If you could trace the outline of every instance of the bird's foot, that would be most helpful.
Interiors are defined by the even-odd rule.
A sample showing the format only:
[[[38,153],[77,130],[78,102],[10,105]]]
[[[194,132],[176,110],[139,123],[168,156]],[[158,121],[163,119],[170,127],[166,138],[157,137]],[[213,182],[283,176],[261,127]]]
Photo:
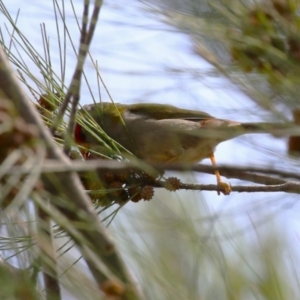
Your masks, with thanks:
[[[221,192],[222,193],[225,195],[229,195],[231,192],[232,191],[231,186],[230,184],[223,182],[219,182],[218,185],[218,194],[219,196]]]

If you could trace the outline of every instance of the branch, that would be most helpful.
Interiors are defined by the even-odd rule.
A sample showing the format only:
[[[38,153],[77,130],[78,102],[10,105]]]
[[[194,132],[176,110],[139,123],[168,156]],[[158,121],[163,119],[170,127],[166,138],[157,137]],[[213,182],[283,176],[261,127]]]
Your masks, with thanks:
[[[149,171],[153,170],[160,171],[201,172],[203,173],[214,174],[215,170],[218,170],[226,175],[226,177],[238,178],[236,174],[242,174],[247,172],[252,173],[260,173],[273,175],[277,175],[283,178],[289,178],[300,179],[299,173],[283,171],[282,170],[259,167],[254,167],[246,166],[244,167],[228,165],[219,165],[215,167],[213,166],[201,164],[192,165],[176,163],[177,164],[149,164],[137,159],[135,161],[127,162],[114,160],[104,159],[87,160],[83,161],[76,160],[66,163],[65,161],[59,162],[57,160],[49,159],[45,159],[43,165],[41,168],[41,172],[46,173],[56,172],[60,173],[65,172],[76,172],[110,170],[119,171],[129,169],[145,170]],[[20,171],[22,174],[26,174],[30,172],[30,167],[28,166],[16,166],[7,171],[9,175]],[[278,177],[277,181],[282,181]]]
[[[102,5],[102,0],[97,0],[95,4],[93,12],[88,31],[87,32],[88,22],[88,15],[89,1],[84,1],[84,6],[81,32],[79,50],[76,67],[72,78],[71,83],[67,92],[65,98],[55,119],[51,128],[51,132],[54,133],[57,127],[61,121],[68,106],[71,101],[71,111],[68,126],[66,132],[64,148],[64,152],[68,154],[71,148],[71,138],[73,135],[75,124],[75,120],[77,112],[77,107],[79,102],[80,96],[81,79],[83,70],[84,63],[86,59],[92,39],[97,22],[100,10]]]
[[[245,192],[251,193],[258,192],[285,192],[289,193],[300,194],[300,183],[291,181],[282,184],[268,185],[264,186],[260,185],[244,186],[239,185],[235,186],[231,186],[231,191],[240,193]],[[219,187],[217,185],[213,185],[209,184],[210,185],[200,184],[192,184],[180,183],[178,187],[178,189],[194,190],[201,191],[218,191]],[[155,187],[162,188],[166,185],[164,181],[157,181],[153,186]]]
[[[298,179],[300,177],[298,173],[288,172],[274,169],[264,168],[245,167],[225,166],[220,166],[216,167],[204,165],[187,166],[185,165],[175,164],[163,166],[164,165],[147,165],[142,162],[128,163],[120,162],[113,160],[73,161],[71,165],[62,164],[52,160],[45,160],[40,172],[45,173],[86,172],[93,171],[103,172],[112,171],[119,172],[126,170],[146,171],[150,174],[158,174],[158,172],[170,171],[191,171],[202,172],[210,174],[214,174],[215,170],[220,170],[225,177],[254,182],[255,182],[266,186],[260,186],[256,185],[252,186],[232,186],[232,192],[278,192],[299,193],[299,182],[287,181],[280,178],[256,174],[254,172],[278,175],[284,178],[294,178]],[[214,191],[218,191],[218,185],[190,184],[180,183],[177,189]],[[10,168],[9,174],[27,174],[33,171],[30,166],[15,166]],[[160,188],[165,187],[165,182],[161,181],[157,181],[155,182],[149,182],[149,186]]]
[[[119,171],[131,169],[133,170],[149,172],[151,174],[156,174],[159,172],[169,171],[192,172],[198,172],[210,174],[214,174],[215,170],[219,170],[223,176],[230,178],[234,178],[267,185],[275,185],[287,182],[281,178],[290,178],[300,180],[300,176],[299,173],[293,172],[289,172],[276,169],[253,167],[241,167],[228,165],[212,166],[200,164],[195,165],[177,164],[163,164],[158,165],[154,164],[147,164],[138,160],[135,162],[121,162],[113,160],[100,160],[80,161],[76,160],[72,161],[72,164],[67,164],[63,162],[58,162],[54,160],[46,160],[40,170],[43,173],[57,173],[72,172],[101,171]],[[21,174],[27,174],[32,171],[31,167],[27,165],[28,166],[16,166],[9,169],[8,174],[18,173]],[[280,177],[273,177],[257,174],[255,173],[259,173],[271,175],[276,175]]]

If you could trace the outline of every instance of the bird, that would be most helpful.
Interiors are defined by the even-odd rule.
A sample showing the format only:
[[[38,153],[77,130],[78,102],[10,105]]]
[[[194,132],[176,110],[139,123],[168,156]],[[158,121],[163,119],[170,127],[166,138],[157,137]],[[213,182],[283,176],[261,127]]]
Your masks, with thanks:
[[[214,154],[216,146],[222,142],[246,133],[267,132],[276,132],[281,129],[290,128],[286,123],[267,123],[263,122],[251,123],[245,123],[213,117],[206,112],[181,108],[171,105],[152,103],[125,104],[109,102],[101,102],[83,106],[79,111],[80,120],[75,124],[74,139],[77,145],[90,149],[101,148],[101,141],[98,136],[100,128],[112,139],[124,148],[124,153],[128,151],[140,159],[151,164],[181,163],[186,164],[195,164],[208,157],[213,166],[218,167]],[[230,195],[231,187],[228,183],[222,182],[220,174],[216,167],[215,173],[218,187],[218,194]]]

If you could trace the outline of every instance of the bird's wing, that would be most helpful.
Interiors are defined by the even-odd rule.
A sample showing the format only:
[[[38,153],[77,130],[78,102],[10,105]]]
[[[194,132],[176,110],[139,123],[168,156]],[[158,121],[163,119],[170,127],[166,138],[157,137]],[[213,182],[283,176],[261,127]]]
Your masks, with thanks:
[[[168,119],[183,119],[193,121],[199,121],[214,118],[210,115],[204,112],[185,109],[180,109],[174,106],[170,105],[161,104],[147,103],[142,103],[138,104],[128,105],[127,109],[129,113],[136,114],[134,115],[139,115],[146,118],[159,120]]]

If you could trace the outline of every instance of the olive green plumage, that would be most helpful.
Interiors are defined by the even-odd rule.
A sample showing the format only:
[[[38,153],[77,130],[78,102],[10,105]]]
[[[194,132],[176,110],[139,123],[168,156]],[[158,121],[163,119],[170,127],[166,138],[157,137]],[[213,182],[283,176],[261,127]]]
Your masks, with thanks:
[[[204,112],[178,108],[172,105],[156,104],[139,104],[127,105],[116,103],[99,103],[85,106],[79,112],[80,117],[75,129],[75,140],[78,145],[85,146],[89,154],[95,151],[105,154],[121,154],[125,156],[129,152],[149,163],[159,164],[171,162],[188,163],[196,163],[205,158],[210,158],[213,165],[217,165],[213,153],[217,144],[245,133],[267,133],[282,134],[284,130],[295,130],[295,126],[291,124],[279,123],[243,123],[216,118]],[[232,190],[228,184],[221,182],[220,175],[216,170],[217,181],[219,188],[227,196]],[[122,146],[108,151],[107,146],[103,146],[103,140],[108,143],[108,139],[112,139]],[[99,131],[103,130],[107,136],[103,135],[99,138]],[[92,159],[94,155],[90,155],[86,158]],[[109,143],[113,148],[114,144]]]
[[[80,113],[87,116],[90,115],[109,136],[135,155],[148,162],[154,163],[175,162],[185,162],[190,163],[197,162],[211,155],[216,145],[223,141],[234,137],[243,133],[241,123],[227,120],[217,119],[204,112],[178,108],[170,105],[156,104],[138,104],[128,105],[108,103],[101,103],[84,106]],[[81,128],[80,134],[82,142],[92,147],[99,145],[97,138],[84,128]],[[214,130],[218,127],[218,131]]]

